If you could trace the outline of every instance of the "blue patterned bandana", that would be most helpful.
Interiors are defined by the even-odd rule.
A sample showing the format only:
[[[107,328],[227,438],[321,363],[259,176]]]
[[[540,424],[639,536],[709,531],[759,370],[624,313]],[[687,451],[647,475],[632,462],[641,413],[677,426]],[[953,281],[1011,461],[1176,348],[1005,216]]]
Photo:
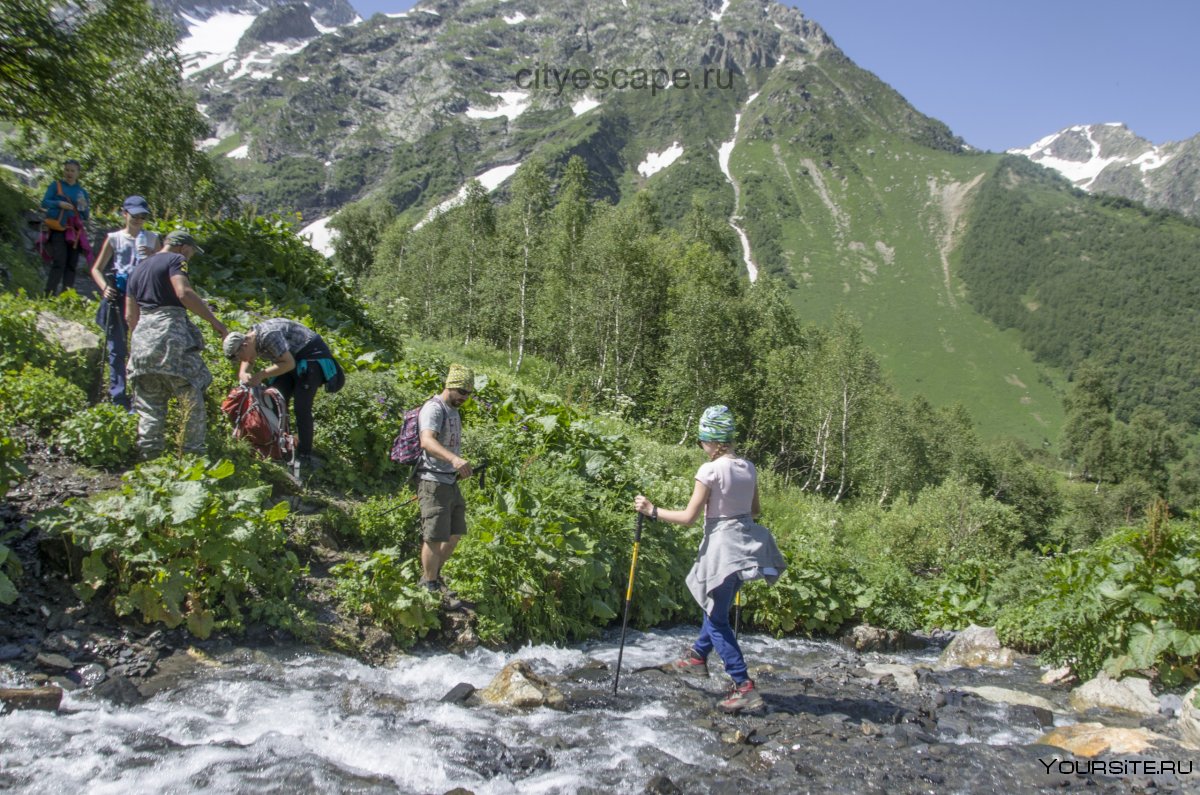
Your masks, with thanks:
[[[735,429],[734,419],[731,411],[724,405],[709,406],[704,412],[699,423],[698,437],[700,441],[726,443],[734,441]]]

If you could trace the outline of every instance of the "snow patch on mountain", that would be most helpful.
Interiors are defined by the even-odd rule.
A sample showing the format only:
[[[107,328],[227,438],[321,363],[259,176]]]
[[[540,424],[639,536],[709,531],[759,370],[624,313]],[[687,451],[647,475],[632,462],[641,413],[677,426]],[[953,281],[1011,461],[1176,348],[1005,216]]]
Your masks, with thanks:
[[[576,117],[597,107],[602,103],[598,100],[586,96],[571,105],[572,112]]]
[[[493,192],[519,169],[521,162],[500,166],[482,172],[473,179],[480,182],[487,192]],[[463,203],[467,196],[468,184],[463,185],[455,195],[439,204],[429,211],[426,216],[413,227],[414,232],[442,213]]]
[[[327,257],[331,257],[333,253],[333,243],[339,233],[328,225],[333,216],[326,216],[306,226],[298,232],[298,237],[307,241],[310,247]]]
[[[188,26],[188,35],[183,38],[178,45],[183,64],[183,75],[187,77],[197,72],[226,60],[234,51],[237,43],[256,18],[256,14],[236,13],[221,11],[203,20],[183,14]]]
[[[683,153],[683,147],[676,141],[661,153],[650,152],[642,162],[638,165],[636,170],[645,177],[649,177],[674,163]]]
[[[518,91],[490,93],[488,94],[502,102],[498,107],[489,109],[481,109],[469,108],[465,113],[469,118],[478,119],[490,119],[504,116],[511,120],[521,115],[529,105],[529,97],[527,93]]]

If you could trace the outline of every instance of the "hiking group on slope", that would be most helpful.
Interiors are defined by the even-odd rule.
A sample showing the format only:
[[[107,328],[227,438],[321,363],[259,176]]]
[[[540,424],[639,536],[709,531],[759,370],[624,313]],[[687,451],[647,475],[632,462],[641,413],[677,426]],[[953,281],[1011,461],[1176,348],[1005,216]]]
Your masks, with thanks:
[[[206,320],[221,340],[224,356],[237,368],[240,386],[251,393],[270,383],[292,405],[298,435],[296,458],[308,472],[320,465],[313,453],[313,400],[320,385],[336,392],[346,377],[322,336],[297,321],[279,317],[263,320],[243,332],[231,332],[192,288],[188,275],[189,260],[204,252],[188,232],[176,229],[162,237],[143,228],[151,213],[144,198],[134,195],[122,202],[123,228],[106,235],[90,274],[101,294],[95,321],[105,330],[110,400],[138,414],[138,447],[144,459],[162,454],[168,401],[175,396],[184,415],[183,452],[203,454],[207,427],[203,394],[213,379],[201,355],[205,340],[190,315]],[[743,583],[761,578],[773,584],[787,566],[769,530],[756,522],[760,510],[756,468],[736,453],[734,416],[726,406],[710,406],[700,419],[696,438],[709,459],[696,472],[691,499],[683,509],[665,510],[638,494],[633,509],[655,521],[689,526],[703,515],[704,535],[686,585],[702,611],[700,636],[680,658],[662,666],[662,670],[708,676],[708,657],[716,651],[733,686],[719,708],[731,712],[761,709],[765,705],[750,676],[728,614]],[[480,470],[462,456],[462,422],[459,410],[475,393],[475,375],[468,366],[452,364],[440,393],[427,399],[415,417],[420,451],[412,472],[421,520],[420,587],[439,595],[446,608],[457,609],[465,604],[447,585],[441,571],[467,532],[466,503],[458,484]],[[46,292],[52,295],[72,285],[79,254],[90,256],[85,228],[89,200],[79,181],[79,163],[67,160],[62,178],[48,188],[42,206],[61,220],[62,232],[48,225],[47,250],[52,254]],[[271,362],[256,372],[259,358]]]

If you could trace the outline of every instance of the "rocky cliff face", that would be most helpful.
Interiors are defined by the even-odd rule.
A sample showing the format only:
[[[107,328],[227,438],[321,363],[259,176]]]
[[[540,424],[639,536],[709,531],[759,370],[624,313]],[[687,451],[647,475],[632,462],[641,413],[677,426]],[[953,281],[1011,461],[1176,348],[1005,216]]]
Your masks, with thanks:
[[[1120,123],[1071,127],[1042,139],[1026,149],[1012,150],[1014,154],[1021,154],[1040,164],[1057,170],[1083,190],[1125,197],[1155,208],[1167,209],[1200,219],[1200,135],[1184,141],[1168,143],[1158,146],[1138,136]]]
[[[204,21],[223,13],[256,17],[274,8],[295,4],[293,0],[152,0],[154,5],[164,10],[179,22],[183,31],[196,21]],[[328,29],[353,23],[359,16],[347,0],[308,0],[301,5],[307,6],[314,22]]]
[[[263,208],[300,209],[310,218],[328,214],[341,204],[368,194],[381,195],[401,209],[436,205],[472,178],[519,163],[535,152],[555,163],[575,153],[587,160],[601,195],[615,199],[637,182],[636,165],[649,155],[677,145],[689,153],[680,166],[703,172],[696,180],[723,183],[717,164],[717,145],[731,137],[739,105],[771,82],[779,112],[771,134],[796,135],[779,127],[833,115],[857,117],[859,130],[881,123],[945,149],[961,146],[944,126],[918,113],[899,98],[883,113],[872,100],[887,87],[846,60],[819,26],[794,9],[775,3],[704,0],[541,2],[537,0],[433,0],[402,14],[376,15],[283,53],[280,44],[193,74],[201,102],[230,151],[243,159],[231,165],[248,176],[253,199]],[[810,75],[841,75],[835,112],[804,90]]]

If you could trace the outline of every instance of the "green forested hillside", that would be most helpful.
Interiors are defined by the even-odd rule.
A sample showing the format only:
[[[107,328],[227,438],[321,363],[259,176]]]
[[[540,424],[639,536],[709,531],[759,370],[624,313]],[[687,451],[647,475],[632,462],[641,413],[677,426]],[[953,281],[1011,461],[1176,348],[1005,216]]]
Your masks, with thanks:
[[[971,304],[1000,327],[1019,330],[1021,343],[1042,360],[1071,373],[1087,363],[1106,372],[1119,415],[1127,419],[1140,404],[1163,410],[1171,420],[1200,428],[1200,225],[1163,211],[1149,211],[1125,200],[1089,197],[1070,187],[1065,180],[1020,158],[1006,158],[996,173],[978,192],[958,255]]]

